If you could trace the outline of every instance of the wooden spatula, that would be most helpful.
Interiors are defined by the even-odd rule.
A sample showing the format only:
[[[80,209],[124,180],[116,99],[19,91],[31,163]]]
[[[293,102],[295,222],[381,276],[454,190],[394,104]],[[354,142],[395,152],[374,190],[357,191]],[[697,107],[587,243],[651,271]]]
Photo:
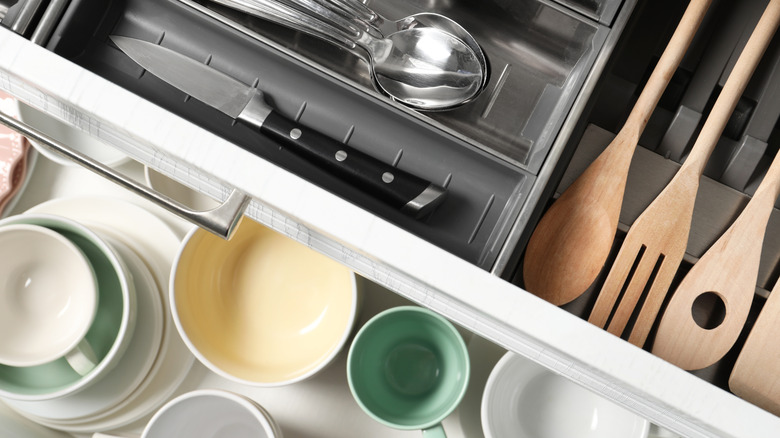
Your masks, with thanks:
[[[645,289],[650,288],[629,337],[629,342],[641,347],[646,340],[686,250],[695,200],[702,172],[751,76],[773,36],[780,20],[780,0],[771,0],[755,28],[718,97],[688,157],[672,180],[632,225],[602,288],[589,318],[590,322],[618,336],[622,335]]]
[[[661,319],[652,350],[654,354],[684,369],[693,370],[707,367],[721,359],[733,345],[745,324],[754,296],[766,228],[776,200],[780,192],[780,154],[777,154],[758,189],[743,211],[730,227],[705,253],[687,274],[673,295]],[[693,302],[701,295],[710,292],[715,293],[725,304],[726,313],[723,321],[715,328],[703,328],[697,324],[692,315]]]
[[[614,240],[631,160],[638,141],[651,115],[695,34],[712,0],[691,0],[676,30],[648,80],[623,127],[609,146],[569,187],[548,210],[538,224],[526,248],[523,270],[524,286],[528,291],[557,305],[572,301],[588,289],[604,266]]]
[[[780,280],[775,285],[747,339],[734,366],[729,381],[729,388],[738,396],[780,417],[780,343],[777,338],[780,333]]]

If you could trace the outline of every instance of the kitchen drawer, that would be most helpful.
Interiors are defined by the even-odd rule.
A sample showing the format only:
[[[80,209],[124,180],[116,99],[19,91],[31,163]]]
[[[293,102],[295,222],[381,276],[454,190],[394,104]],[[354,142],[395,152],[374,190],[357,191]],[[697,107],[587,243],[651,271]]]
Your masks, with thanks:
[[[522,290],[520,278],[512,283],[405,227],[391,214],[324,178],[312,182],[286,166],[249,153],[221,136],[146,100],[85,69],[6,30],[0,29],[0,88],[38,108],[112,144],[138,160],[182,180],[217,199],[225,199],[233,186],[240,188],[254,198],[246,213],[280,232],[346,264],[368,278],[410,300],[440,312],[467,329],[530,358],[684,436],[697,437],[733,436],[746,437],[774,436],[780,428],[780,420],[699,377],[683,371],[585,322],[573,312],[564,311]],[[581,137],[579,133],[565,149],[563,144],[552,147],[538,175],[526,174],[533,183],[526,203],[556,190],[546,182],[562,178],[565,165],[555,166],[561,155],[568,161]],[[505,169],[506,163],[478,148],[464,147],[469,154]],[[589,119],[575,120],[562,124],[562,132],[583,132]],[[525,233],[534,205],[521,213],[513,231]],[[394,117],[408,118],[406,110],[382,104],[381,109]],[[458,145],[460,140],[442,131],[435,131]],[[584,100],[573,107],[574,115],[585,108]],[[594,87],[597,77],[583,83],[583,87]]]

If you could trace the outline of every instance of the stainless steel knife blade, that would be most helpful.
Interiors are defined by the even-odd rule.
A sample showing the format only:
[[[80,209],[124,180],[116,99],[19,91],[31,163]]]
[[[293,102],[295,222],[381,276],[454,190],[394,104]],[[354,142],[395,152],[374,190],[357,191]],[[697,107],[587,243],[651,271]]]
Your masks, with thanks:
[[[445,199],[446,189],[417,176],[387,164],[365,153],[302,125],[279,114],[265,102],[261,91],[211,67],[168,48],[138,39],[115,35],[110,37],[120,50],[153,75],[198,100],[224,113],[233,118],[256,128],[262,133],[281,143],[292,151],[330,171],[349,182],[355,187],[373,195],[390,205],[416,217],[424,217]]]

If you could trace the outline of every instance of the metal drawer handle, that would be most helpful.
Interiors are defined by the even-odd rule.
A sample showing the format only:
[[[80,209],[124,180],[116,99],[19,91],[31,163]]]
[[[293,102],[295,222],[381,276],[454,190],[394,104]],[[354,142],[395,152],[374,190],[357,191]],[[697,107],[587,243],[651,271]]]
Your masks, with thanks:
[[[84,167],[133,192],[161,206],[167,210],[225,239],[229,238],[250,201],[250,197],[237,189],[233,190],[227,199],[220,205],[213,209],[205,211],[196,211],[187,207],[173,199],[127,177],[88,156],[74,150],[25,123],[17,120],[0,111],[0,124],[4,125],[30,139],[62,155]]]

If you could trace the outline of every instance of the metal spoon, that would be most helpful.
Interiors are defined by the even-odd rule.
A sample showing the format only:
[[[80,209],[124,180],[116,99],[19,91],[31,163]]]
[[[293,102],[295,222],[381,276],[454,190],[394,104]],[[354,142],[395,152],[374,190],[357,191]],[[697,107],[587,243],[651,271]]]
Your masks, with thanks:
[[[269,0],[214,0],[215,2],[315,36],[354,52],[359,48],[358,55],[363,55],[372,71],[372,78],[379,89],[398,102],[420,110],[443,110],[452,108],[471,100],[479,94],[485,81],[485,69],[476,53],[462,40],[443,30],[430,27],[404,29],[387,36],[379,36],[365,26],[362,30],[358,19],[355,26],[340,26],[330,20],[326,23],[315,14],[310,15],[285,3]]]
[[[376,30],[381,37],[386,37],[396,32],[414,28],[431,28],[440,30],[448,33],[462,41],[475,53],[483,71],[483,85],[488,79],[488,67],[486,57],[480,46],[472,34],[455,21],[443,15],[430,12],[423,12],[407,16],[398,20],[392,20],[384,17],[359,0],[314,0],[334,6],[333,10],[340,11],[348,16],[355,17],[358,21],[366,23]]]

